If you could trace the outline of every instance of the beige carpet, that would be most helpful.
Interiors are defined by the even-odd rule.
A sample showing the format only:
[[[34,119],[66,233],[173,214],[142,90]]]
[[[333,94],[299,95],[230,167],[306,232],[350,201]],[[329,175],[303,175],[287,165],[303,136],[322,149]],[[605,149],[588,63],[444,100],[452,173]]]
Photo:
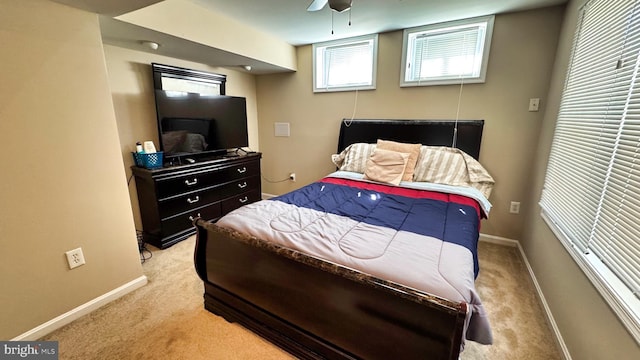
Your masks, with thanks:
[[[240,326],[231,324],[203,309],[203,287],[193,268],[193,251],[196,240],[192,237],[166,250],[158,250],[150,246],[153,256],[142,265],[149,284],[93,312],[46,336],[42,340],[59,341],[60,359],[290,359],[291,356]],[[479,359],[561,359],[534,292],[516,248],[481,243],[479,250],[481,270],[477,282],[478,290],[490,317],[494,333],[494,345],[484,346],[469,341],[461,356],[462,360]]]

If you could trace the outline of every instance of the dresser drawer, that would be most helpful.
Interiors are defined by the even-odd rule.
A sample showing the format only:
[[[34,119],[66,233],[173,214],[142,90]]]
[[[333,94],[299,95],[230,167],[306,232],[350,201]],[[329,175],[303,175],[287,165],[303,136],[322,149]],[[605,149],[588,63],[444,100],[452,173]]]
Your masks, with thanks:
[[[251,177],[240,179],[222,185],[215,190],[220,194],[220,199],[222,199],[233,196],[253,190],[257,189],[260,183],[260,177],[258,176]]]
[[[240,179],[217,186],[211,187],[197,191],[192,192],[171,198],[161,199],[159,202],[159,208],[160,218],[163,219],[187,211],[198,208],[210,203],[222,200],[228,197],[245,192],[251,189],[255,189],[258,185],[260,180],[258,176]]]
[[[221,215],[221,203],[216,203],[203,208],[197,209],[173,216],[162,221],[162,230],[164,234],[169,235],[183,231],[193,227],[193,219],[200,217],[206,220],[211,220],[219,218]]]
[[[252,203],[261,200],[261,196],[260,192],[256,190],[251,190],[253,191],[246,192],[232,197],[221,202],[222,213],[225,214],[244,205]]]
[[[223,198],[219,193],[217,188],[210,188],[199,191],[196,191],[171,198],[165,199],[161,199],[158,206],[160,218],[163,219],[188,211],[202,207],[210,203],[218,201]]]
[[[230,166],[226,166],[212,170],[205,170],[197,171],[187,174],[169,177],[165,179],[158,179],[157,184],[158,198],[164,198],[209,187],[216,184],[249,176],[259,175],[259,161],[250,161]]]

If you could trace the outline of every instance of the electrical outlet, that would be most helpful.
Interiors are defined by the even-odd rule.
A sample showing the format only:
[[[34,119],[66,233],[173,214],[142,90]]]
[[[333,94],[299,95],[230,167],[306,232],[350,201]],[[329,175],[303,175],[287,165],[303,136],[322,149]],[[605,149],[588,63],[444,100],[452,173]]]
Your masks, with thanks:
[[[289,174],[289,180],[293,181],[294,183],[296,180],[296,174],[292,172],[292,173]]]
[[[68,263],[70,269],[73,269],[86,263],[85,262],[85,261],[81,247],[76,249],[72,250],[66,252],[66,255]]]
[[[518,214],[520,209],[520,202],[518,202],[512,201],[510,204],[510,213],[514,214]]]

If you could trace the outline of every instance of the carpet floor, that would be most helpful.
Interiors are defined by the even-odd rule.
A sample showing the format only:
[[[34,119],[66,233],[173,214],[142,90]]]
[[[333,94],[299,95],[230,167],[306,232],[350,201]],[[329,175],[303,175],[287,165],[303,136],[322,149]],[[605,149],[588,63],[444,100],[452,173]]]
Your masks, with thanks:
[[[203,285],[193,269],[194,236],[165,250],[149,247],[153,256],[143,263],[143,270],[149,281],[147,285],[57,330],[41,339],[47,341],[59,341],[59,359],[194,359],[292,359],[290,355],[237,324],[232,324],[203,309]],[[479,246],[480,274],[475,284],[490,318],[494,335],[494,344],[489,347],[468,341],[461,360],[530,359],[558,360],[562,359],[545,318],[528,274],[516,248],[481,242]]]

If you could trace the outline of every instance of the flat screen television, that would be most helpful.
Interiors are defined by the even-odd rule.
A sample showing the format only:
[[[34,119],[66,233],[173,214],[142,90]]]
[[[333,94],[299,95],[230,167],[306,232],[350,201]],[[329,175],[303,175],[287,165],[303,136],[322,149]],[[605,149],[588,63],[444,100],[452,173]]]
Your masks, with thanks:
[[[248,146],[248,139],[246,99],[241,97],[218,95],[203,95],[196,93],[192,93],[173,91],[155,90],[156,109],[160,142],[160,148],[168,161],[176,157],[199,157],[226,154],[229,149],[237,149]]]

